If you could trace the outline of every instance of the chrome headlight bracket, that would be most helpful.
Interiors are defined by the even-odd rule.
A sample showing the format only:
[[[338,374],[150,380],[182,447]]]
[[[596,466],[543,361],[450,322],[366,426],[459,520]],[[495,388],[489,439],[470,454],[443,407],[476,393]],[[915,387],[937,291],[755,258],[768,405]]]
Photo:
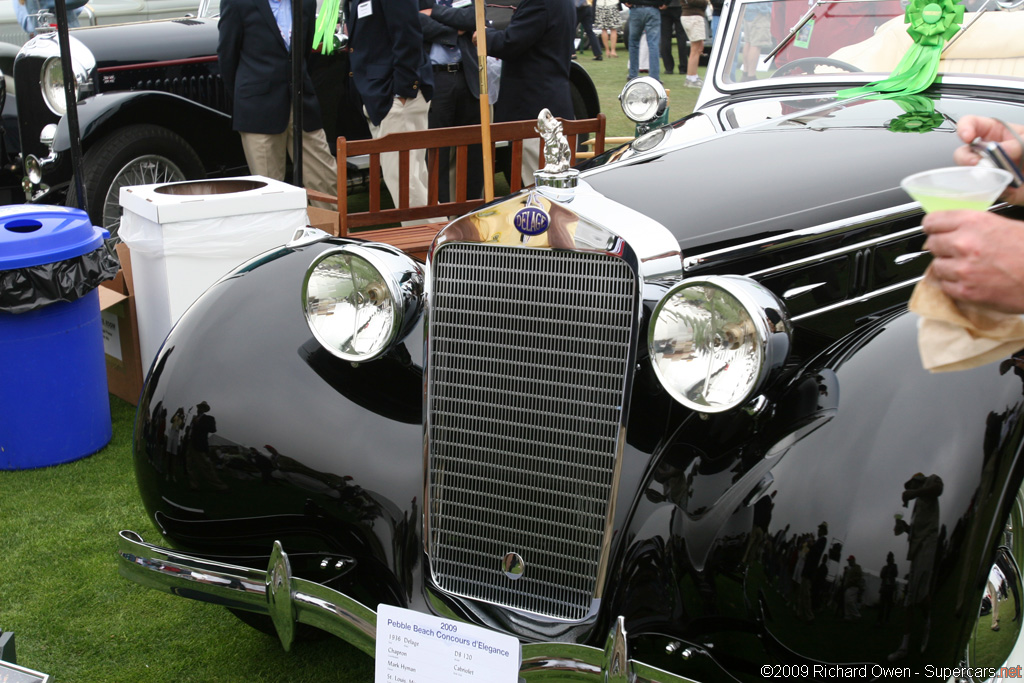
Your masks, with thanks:
[[[649,351],[654,370],[665,389],[680,403],[700,413],[720,413],[744,405],[762,390],[771,373],[786,361],[791,347],[791,326],[783,304],[771,291],[750,278],[727,275],[686,279],[670,288],[655,307],[648,332]]]
[[[302,305],[306,320],[314,336],[325,349],[337,357],[354,362],[364,362],[380,357],[407,336],[419,319],[423,305],[423,270],[419,263],[401,251],[389,245],[377,243],[343,245],[320,253],[307,269],[302,288]]]

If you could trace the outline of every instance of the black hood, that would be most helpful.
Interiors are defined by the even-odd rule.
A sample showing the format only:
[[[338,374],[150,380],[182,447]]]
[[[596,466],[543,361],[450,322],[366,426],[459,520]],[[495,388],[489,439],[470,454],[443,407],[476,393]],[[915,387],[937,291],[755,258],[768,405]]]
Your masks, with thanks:
[[[614,150],[587,167],[601,166],[584,177],[598,192],[641,211],[670,229],[678,238],[684,253],[720,247],[877,211],[912,201],[899,187],[900,179],[919,170],[953,165],[952,151],[961,143],[955,132],[956,119],[967,114],[982,114],[1012,121],[1021,119],[1021,105],[984,103],[961,96],[933,99],[935,114],[925,132],[906,132],[907,111],[893,100],[860,100],[837,103],[775,118],[755,125],[680,144],[672,142],[686,135],[687,126],[702,125],[697,116],[727,116],[726,110],[713,110],[672,124],[660,146],[644,154],[622,153],[620,163],[608,163],[618,155]]]

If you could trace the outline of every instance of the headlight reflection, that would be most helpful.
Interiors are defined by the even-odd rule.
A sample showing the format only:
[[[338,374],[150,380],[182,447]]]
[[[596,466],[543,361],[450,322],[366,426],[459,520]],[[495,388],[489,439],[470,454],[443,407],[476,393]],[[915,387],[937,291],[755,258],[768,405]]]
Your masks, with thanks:
[[[314,335],[323,346],[337,356],[351,361],[366,361],[381,355],[396,341],[402,338],[418,314],[422,289],[422,273],[417,264],[406,256],[381,245],[348,246],[322,253],[307,271],[303,302],[307,322]]]
[[[744,278],[710,277],[705,279],[685,281],[668,292],[656,308],[649,333],[650,353],[655,370],[667,390],[681,403],[701,412],[720,412],[741,405],[761,387],[769,371],[784,362],[789,346],[789,327],[781,305],[772,294],[753,281]]]

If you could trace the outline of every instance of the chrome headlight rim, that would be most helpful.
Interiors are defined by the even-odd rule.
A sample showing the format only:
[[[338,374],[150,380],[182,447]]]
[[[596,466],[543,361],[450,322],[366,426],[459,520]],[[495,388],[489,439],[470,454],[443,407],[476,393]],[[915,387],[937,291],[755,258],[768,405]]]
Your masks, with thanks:
[[[620,105],[625,115],[633,122],[639,124],[647,123],[655,120],[663,114],[667,108],[668,102],[667,92],[661,82],[649,76],[644,76],[633,79],[626,83],[619,95]],[[638,104],[643,105],[642,107],[635,106]],[[636,97],[641,97],[638,102]]]
[[[67,105],[63,83],[64,77],[60,56],[47,57],[41,69],[40,86],[44,102],[53,114],[64,117],[67,113]],[[81,99],[81,94],[88,82],[88,74],[85,68],[76,60],[72,58],[72,72],[74,77],[73,90],[75,104]],[[59,86],[54,85],[56,80]]]
[[[648,348],[652,367],[662,386],[677,402],[699,413],[723,413],[746,405],[762,392],[773,372],[785,364],[792,346],[792,327],[784,304],[768,289],[753,279],[737,275],[712,275],[684,279],[667,290],[655,306],[648,328]],[[728,402],[706,403],[694,400],[681,391],[666,374],[659,361],[658,340],[658,324],[664,310],[680,292],[696,287],[711,287],[734,299],[743,309],[752,327],[759,358],[755,374],[747,389]]]
[[[397,248],[381,243],[359,243],[342,245],[327,249],[316,256],[307,268],[302,285],[301,297],[304,317],[311,332],[321,347],[338,358],[357,363],[374,360],[384,355],[405,338],[419,320],[423,306],[423,270],[419,263]],[[356,257],[366,262],[377,272],[384,284],[391,304],[390,332],[367,352],[359,353],[344,350],[332,340],[326,337],[311,318],[309,285],[319,266],[329,259],[340,256]]]

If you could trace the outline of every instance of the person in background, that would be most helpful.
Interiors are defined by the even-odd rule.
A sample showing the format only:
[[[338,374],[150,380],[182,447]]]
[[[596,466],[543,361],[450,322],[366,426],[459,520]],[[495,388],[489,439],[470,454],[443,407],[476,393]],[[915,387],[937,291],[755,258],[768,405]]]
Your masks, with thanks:
[[[665,67],[665,73],[673,75],[675,68],[675,62],[672,52],[672,42],[675,37],[678,51],[680,72],[682,72],[686,61],[683,56],[686,43],[686,36],[681,22],[682,8],[682,0],[668,0],[668,4],[660,9],[661,23],[660,46],[660,55]]]
[[[954,299],[988,307],[1001,312],[1024,314],[1024,222],[986,211],[953,210],[932,212],[923,217],[922,227],[927,237],[924,245],[934,256],[930,268],[944,294]],[[966,144],[954,151],[954,161],[960,165],[976,165],[981,158],[968,144],[977,138],[1001,144],[1014,162],[1020,167],[1022,155],[1020,136],[1024,135],[1024,126],[1012,124],[1012,130],[1001,122],[993,119],[967,115],[960,119],[957,125],[957,134]],[[1017,188],[1009,187],[1002,195],[1002,200],[1024,206],[1024,187]]]
[[[55,6],[53,0],[12,0],[16,19],[21,28],[31,36],[36,36],[42,26],[38,23],[38,12],[45,11],[54,14]],[[66,4],[66,12],[68,27],[73,28],[80,26],[78,18],[82,8],[86,3],[82,1],[69,0]]]
[[[593,53],[593,60],[599,61],[603,60],[601,42],[597,40],[593,30],[594,10],[590,0],[575,0],[577,20],[578,27],[582,27],[585,36]]]
[[[487,54],[502,59],[501,87],[494,111],[494,121],[536,120],[542,109],[547,108],[553,116],[568,119],[575,119],[571,95],[570,71],[573,52],[576,15],[574,5],[566,0],[522,0],[513,13],[505,30],[486,29]],[[523,186],[535,183],[533,174],[540,166],[540,145],[524,144],[521,170]],[[474,41],[482,38],[474,34]]]
[[[706,18],[705,13],[709,0],[684,0],[682,4],[682,14],[681,21],[690,45],[686,69],[687,76],[684,83],[685,87],[699,88],[703,86],[703,80],[699,78],[697,72],[706,36]]]
[[[447,0],[422,0],[420,14],[421,25],[433,71],[434,87],[428,114],[429,129],[467,125],[479,125],[481,121],[479,96],[480,92],[476,51],[472,41],[472,33],[475,26],[475,11],[471,1]],[[480,145],[473,145],[468,149],[467,198],[479,198],[483,196],[482,150]],[[438,196],[442,201],[454,199],[455,193],[450,188],[449,168],[453,168],[450,149],[440,149],[439,165]]]
[[[770,49],[773,44],[771,29],[771,4],[766,2],[761,2],[744,5],[742,18],[743,34],[742,61],[742,71],[738,78],[739,82],[757,80],[757,66],[762,49]]]
[[[658,58],[660,46],[660,30],[661,24],[660,9],[666,6],[667,0],[633,0],[625,3],[630,9],[628,26],[629,30],[628,46],[629,54],[629,63],[628,76],[630,80],[637,77],[640,70],[640,42],[645,35],[649,54],[649,76],[660,81],[660,62]]]
[[[347,29],[351,54],[351,75],[362,100],[371,135],[375,139],[393,132],[425,130],[429,127],[428,115],[429,103],[433,90],[433,71],[425,50],[417,0],[346,0]],[[419,150],[410,154],[409,206],[424,206],[427,199],[427,172],[424,150]],[[381,155],[382,172],[386,186],[397,205],[400,187],[398,152]]]
[[[594,26],[600,31],[604,52],[610,58],[617,58],[618,29],[621,23],[620,16],[622,5],[619,0],[594,0],[594,7],[595,15]]]
[[[723,8],[724,0],[710,0],[712,6],[711,29],[711,38],[713,41],[717,34],[717,30]]]
[[[292,36],[292,7],[289,0],[221,0],[217,54],[225,90],[232,102],[232,126],[239,134],[250,173],[284,181],[287,160],[293,152],[292,98],[290,46],[293,39],[301,39],[303,45],[312,46],[316,3],[312,0],[302,0],[304,37]],[[302,123],[303,181],[306,187],[333,195],[336,189],[336,163],[325,138],[317,96],[307,70],[303,75]]]

